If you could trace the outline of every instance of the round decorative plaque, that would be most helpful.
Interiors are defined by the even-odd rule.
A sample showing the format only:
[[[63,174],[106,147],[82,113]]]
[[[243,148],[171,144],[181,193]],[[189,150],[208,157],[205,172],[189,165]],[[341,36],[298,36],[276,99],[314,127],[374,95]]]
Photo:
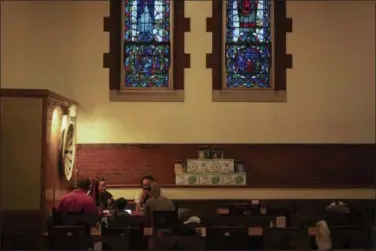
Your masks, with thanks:
[[[75,141],[75,129],[74,124],[70,123],[66,131],[64,143],[64,150],[62,158],[63,160],[64,175],[65,177],[68,181],[72,178],[73,174],[75,159],[75,150],[76,146]]]

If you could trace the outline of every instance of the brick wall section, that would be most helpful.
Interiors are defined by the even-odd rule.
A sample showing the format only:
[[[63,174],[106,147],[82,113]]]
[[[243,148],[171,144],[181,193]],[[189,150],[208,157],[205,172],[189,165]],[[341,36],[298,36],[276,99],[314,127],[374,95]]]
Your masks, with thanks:
[[[145,146],[141,145],[113,144],[103,144],[93,145],[78,145],[77,160],[76,164],[78,172],[77,176],[88,176],[92,177],[99,176],[105,176],[110,184],[129,184],[133,185],[137,184],[142,176],[147,175],[152,175],[157,178],[160,183],[165,184],[174,184],[173,164],[182,159],[190,158],[194,158],[196,154],[196,146],[182,145]]]
[[[270,145],[227,144],[219,146],[225,150],[225,157],[244,161],[247,172],[248,185],[256,186],[285,187],[371,187],[374,181],[375,151],[374,145]],[[197,149],[203,145],[183,144],[169,144],[151,145],[129,144],[80,144],[78,147],[76,163],[78,177],[87,176],[91,177],[104,176],[110,185],[137,185],[142,175],[153,175],[161,184],[168,185],[174,184],[173,164],[180,160],[184,160],[188,158],[195,158]]]

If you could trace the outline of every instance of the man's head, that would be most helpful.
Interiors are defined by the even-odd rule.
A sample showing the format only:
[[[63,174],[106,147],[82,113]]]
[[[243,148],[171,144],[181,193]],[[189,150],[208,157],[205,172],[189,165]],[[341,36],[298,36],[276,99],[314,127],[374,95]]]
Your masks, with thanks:
[[[104,178],[102,177],[97,179],[98,192],[102,193],[106,191],[106,182]]]
[[[117,209],[122,210],[126,209],[127,205],[127,200],[124,198],[121,198],[117,199],[115,203],[117,207]]]
[[[86,192],[90,190],[91,186],[91,182],[90,179],[86,178],[82,178],[77,180],[77,188],[82,190]]]
[[[142,188],[145,188],[149,187],[150,182],[155,181],[154,177],[149,175],[145,176],[144,176],[141,181],[141,184]]]

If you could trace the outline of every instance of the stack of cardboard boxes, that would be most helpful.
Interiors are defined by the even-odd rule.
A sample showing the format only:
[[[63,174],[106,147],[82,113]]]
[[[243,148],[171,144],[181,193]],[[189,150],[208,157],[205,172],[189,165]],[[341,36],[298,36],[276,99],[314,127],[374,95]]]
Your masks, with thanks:
[[[193,186],[198,185],[202,185],[221,186],[228,185],[235,186],[237,185],[242,186],[246,186],[246,173],[235,172],[235,161],[232,159],[188,159],[185,166],[181,164],[175,164],[175,179],[176,185],[185,185],[183,186],[191,185]]]

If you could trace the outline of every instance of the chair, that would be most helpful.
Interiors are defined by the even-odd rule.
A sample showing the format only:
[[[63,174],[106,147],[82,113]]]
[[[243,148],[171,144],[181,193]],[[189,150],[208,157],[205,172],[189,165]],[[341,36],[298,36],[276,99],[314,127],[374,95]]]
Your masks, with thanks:
[[[54,206],[52,209],[52,225],[58,226],[56,225],[62,225],[62,214],[59,212],[57,210]]]
[[[103,250],[131,250],[130,243],[130,228],[128,227],[106,227],[102,225],[102,237],[103,235],[102,244]]]
[[[205,225],[210,226],[235,226],[252,227],[250,226],[257,227],[264,227],[269,225],[270,221],[274,219],[276,217],[272,216],[257,215],[247,216],[241,216],[221,215],[217,215],[209,217],[205,221]]]
[[[247,217],[243,216],[239,216],[221,215],[214,215],[204,220],[205,225],[210,226],[241,226],[245,227],[249,225],[248,224]]]
[[[264,240],[263,246],[265,250],[287,250],[298,249],[309,250],[311,245],[311,240],[308,234],[308,229],[304,228],[264,228],[263,232]]]
[[[205,250],[205,242],[202,237],[182,236],[168,236],[166,237],[153,237],[152,242],[152,249],[155,250]]]
[[[94,216],[85,215],[82,209],[80,212],[67,212],[61,213],[63,212],[58,212],[54,206],[52,209],[52,225],[55,226],[68,226],[85,225],[89,223],[93,223],[97,221],[99,219],[95,219],[92,217],[97,217],[96,215]]]
[[[328,213],[327,213],[323,216],[327,223],[330,228],[335,227],[340,227],[355,226],[360,227],[362,223],[361,216],[361,214],[351,212],[351,213],[346,214]]]
[[[108,222],[108,226],[111,227],[143,227],[147,225],[147,218],[143,216],[134,216],[122,215],[118,215],[118,216],[110,218]]]
[[[369,232],[366,228],[362,228],[355,226],[344,226],[342,227],[334,227],[329,230],[331,231],[332,247],[334,249],[365,249],[371,247],[371,238]]]
[[[151,224],[152,228],[157,229],[176,229],[179,225],[179,223],[177,211],[152,211],[151,216]]]
[[[129,231],[129,235],[130,241],[129,245],[132,251],[133,250],[138,250],[145,249],[147,245],[145,240],[144,233],[144,228],[147,224],[148,223],[146,217],[142,216],[125,216],[121,215],[123,216],[118,216],[110,219],[108,222],[107,227],[105,226],[102,227],[102,230],[105,231],[112,228],[115,229],[124,228],[122,229],[127,228]],[[115,231],[117,230],[112,230]]]
[[[288,217],[289,222],[288,226],[293,227],[299,227],[307,228],[311,226],[315,226],[318,221],[322,219],[323,218],[319,215],[311,214],[293,214]]]
[[[48,236],[49,250],[86,250],[91,248],[92,244],[90,234],[90,225],[74,226],[53,226],[49,226]]]
[[[244,227],[233,226],[233,227],[228,226],[206,227],[206,249],[209,250],[247,250],[249,245],[249,241],[248,228]]]

